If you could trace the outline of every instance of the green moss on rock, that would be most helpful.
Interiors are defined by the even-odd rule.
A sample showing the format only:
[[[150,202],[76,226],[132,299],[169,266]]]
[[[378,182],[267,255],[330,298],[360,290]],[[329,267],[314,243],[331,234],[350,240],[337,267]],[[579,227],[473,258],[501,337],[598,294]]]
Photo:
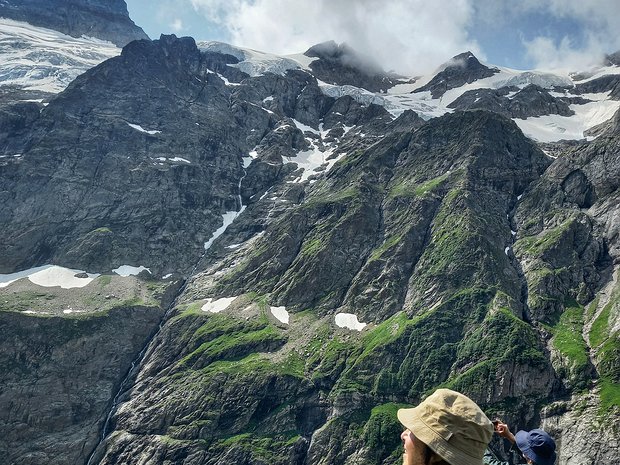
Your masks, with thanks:
[[[540,256],[549,249],[560,243],[563,239],[565,234],[569,232],[574,222],[576,221],[575,218],[570,218],[554,228],[546,231],[544,234],[536,236],[530,236],[522,238],[516,241],[513,248],[516,254],[525,253],[532,256]]]
[[[573,300],[568,302],[564,311],[555,325],[550,327],[553,334],[552,344],[569,362],[568,373],[559,373],[568,377],[574,384],[574,389],[583,389],[587,387],[590,376],[588,349],[582,335],[584,321],[583,317],[584,309]]]
[[[372,457],[377,463],[381,463],[384,459],[392,454],[395,450],[399,449],[400,441],[400,434],[404,428],[397,419],[397,412],[399,408],[410,407],[404,404],[388,403],[374,407],[371,411],[370,417],[364,426],[363,435],[363,439],[364,443],[369,450]]]

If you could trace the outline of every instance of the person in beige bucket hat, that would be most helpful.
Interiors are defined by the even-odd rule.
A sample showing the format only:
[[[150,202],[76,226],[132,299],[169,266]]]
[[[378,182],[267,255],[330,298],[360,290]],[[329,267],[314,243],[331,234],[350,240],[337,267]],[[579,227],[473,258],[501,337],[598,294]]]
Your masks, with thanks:
[[[447,389],[438,389],[416,407],[407,409],[399,409],[397,413],[398,419],[407,428],[401,435],[405,450],[403,461],[404,465],[423,465],[447,463],[451,465],[482,465],[484,453],[492,437],[494,429],[493,425],[477,404],[466,396],[458,392]]]

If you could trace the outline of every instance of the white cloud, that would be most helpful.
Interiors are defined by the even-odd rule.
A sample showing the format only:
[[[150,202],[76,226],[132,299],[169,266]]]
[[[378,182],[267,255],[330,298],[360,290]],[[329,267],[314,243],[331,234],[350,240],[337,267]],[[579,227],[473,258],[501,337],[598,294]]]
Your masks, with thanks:
[[[517,27],[522,38],[521,46],[505,52],[517,56],[526,55],[536,67],[571,70],[582,69],[608,53],[620,50],[620,17],[617,0],[445,0],[438,2],[418,0],[315,0],[311,2],[300,0],[182,0],[188,2],[212,24],[223,29],[229,35],[225,40],[234,44],[277,54],[299,53],[318,43],[329,40],[347,43],[361,53],[372,57],[386,69],[412,75],[422,74],[432,71],[440,64],[456,54],[470,50],[483,61],[486,57],[475,39],[478,31],[471,28],[480,27],[493,32],[497,41],[502,41],[502,31]],[[529,26],[528,19],[532,15],[540,16],[542,20],[549,19],[549,26],[540,31],[533,25]],[[499,48],[487,43],[490,50]],[[569,29],[576,24],[578,31]],[[559,30],[564,20],[564,30]],[[487,41],[489,35],[481,34]]]
[[[541,35],[531,40],[523,40],[527,55],[534,60],[536,67],[550,69],[563,69],[567,71],[583,70],[592,65],[600,64],[605,54],[616,51],[620,48],[620,9],[617,0],[547,0],[536,7],[529,4],[528,9],[544,9],[551,15],[560,19],[570,19],[579,23],[583,29],[584,40],[578,42],[568,35],[558,38],[553,38]]]
[[[169,26],[173,31],[178,32],[182,31],[184,29],[182,20],[179,18],[175,18],[169,25]]]
[[[598,38],[592,35],[587,40],[585,45],[580,47],[575,47],[570,38],[565,36],[560,40],[555,40],[549,37],[540,36],[530,41],[523,41],[526,48],[526,55],[534,61],[536,69],[570,72],[574,71],[585,70],[602,62],[605,54],[606,47]]]
[[[225,27],[231,33],[231,41],[235,44],[278,54],[299,53],[320,42],[331,40],[347,43],[355,49],[374,58],[386,69],[411,74],[420,74],[431,71],[442,62],[458,53],[470,50],[482,58],[479,46],[468,37],[467,30],[473,15],[472,0],[447,0],[440,2],[430,2],[422,0],[317,0],[310,2],[299,0],[191,0],[192,6],[209,20]]]

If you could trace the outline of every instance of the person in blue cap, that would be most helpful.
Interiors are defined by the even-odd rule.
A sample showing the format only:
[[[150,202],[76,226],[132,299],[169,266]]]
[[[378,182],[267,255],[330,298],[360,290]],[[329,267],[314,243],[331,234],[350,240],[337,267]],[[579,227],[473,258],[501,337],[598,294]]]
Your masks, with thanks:
[[[499,421],[493,421],[496,434],[510,441],[513,445],[517,447],[527,464],[538,465],[554,465],[556,460],[556,446],[555,442],[547,432],[541,429],[534,429],[530,431],[518,431],[514,436],[506,423]],[[484,459],[485,465],[507,465],[509,462],[502,462],[498,460],[487,450]]]

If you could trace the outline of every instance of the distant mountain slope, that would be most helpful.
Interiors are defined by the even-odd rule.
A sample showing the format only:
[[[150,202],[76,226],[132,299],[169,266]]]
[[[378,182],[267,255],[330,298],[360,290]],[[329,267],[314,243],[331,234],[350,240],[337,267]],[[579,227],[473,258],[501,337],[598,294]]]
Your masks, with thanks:
[[[32,25],[52,29],[77,38],[83,36],[93,37],[112,42],[118,46],[122,47],[132,40],[149,38],[142,29],[135,25],[129,17],[125,0],[2,0],[0,4],[0,17],[26,22]]]

